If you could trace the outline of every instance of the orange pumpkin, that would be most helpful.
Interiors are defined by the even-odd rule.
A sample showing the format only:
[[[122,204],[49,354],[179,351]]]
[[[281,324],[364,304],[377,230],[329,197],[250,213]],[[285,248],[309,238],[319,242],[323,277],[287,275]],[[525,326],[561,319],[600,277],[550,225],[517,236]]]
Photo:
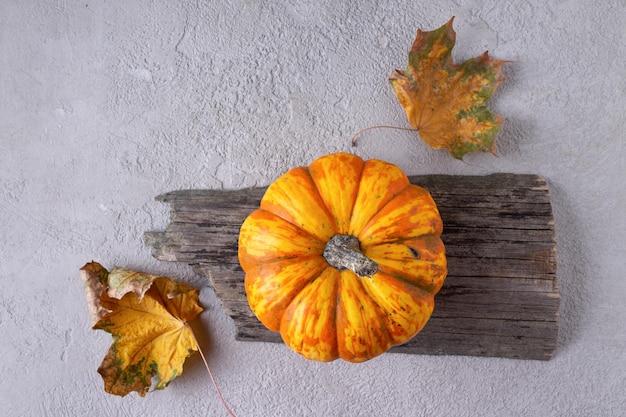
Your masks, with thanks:
[[[441,240],[442,222],[434,201],[426,190],[412,184],[398,167],[380,160],[364,160],[347,152],[322,156],[308,166],[292,169],[269,186],[257,210],[246,219],[241,228],[239,239],[239,261],[245,273],[245,287],[249,305],[260,321],[272,331],[279,331],[287,346],[309,359],[327,361],[339,358],[352,362],[365,361],[409,340],[421,330],[431,316],[434,306],[434,296],[440,289],[447,273],[444,245]]]

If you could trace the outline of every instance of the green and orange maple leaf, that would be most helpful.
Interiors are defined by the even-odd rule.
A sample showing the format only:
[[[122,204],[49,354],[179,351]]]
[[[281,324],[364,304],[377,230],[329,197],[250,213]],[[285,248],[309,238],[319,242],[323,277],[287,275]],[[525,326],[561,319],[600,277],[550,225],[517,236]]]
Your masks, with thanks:
[[[104,381],[106,391],[112,394],[123,396],[133,391],[144,397],[156,379],[155,389],[163,389],[183,371],[183,363],[192,351],[198,350],[198,343],[188,323],[199,315],[203,310],[198,303],[198,291],[165,277],[117,268],[109,272],[95,261],[81,267],[80,274],[85,284],[85,291],[93,328],[111,332],[114,341],[98,370]]]
[[[492,97],[497,87],[505,80],[500,71],[505,61],[493,59],[487,52],[478,57],[470,59],[458,65],[453,62],[451,54],[456,38],[456,34],[452,27],[454,17],[441,27],[431,32],[417,31],[416,38],[409,53],[408,67],[404,71],[396,70],[390,77],[390,82],[401,104],[405,110],[410,125],[417,130],[420,137],[431,147],[439,149],[447,149],[453,157],[461,160],[466,153],[490,151],[495,154],[495,138],[504,120],[491,112],[484,103]]]

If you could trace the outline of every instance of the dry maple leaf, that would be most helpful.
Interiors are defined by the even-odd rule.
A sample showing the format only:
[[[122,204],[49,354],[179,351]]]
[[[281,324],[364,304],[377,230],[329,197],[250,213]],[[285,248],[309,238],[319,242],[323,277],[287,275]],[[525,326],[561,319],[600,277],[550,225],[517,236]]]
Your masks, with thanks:
[[[107,292],[110,297],[121,299],[125,295],[130,292],[134,292],[140,301],[141,301],[145,293],[151,286],[154,281],[161,276],[126,269],[116,266],[108,273],[108,288]]]
[[[429,32],[418,31],[409,54],[409,62],[405,71],[396,70],[390,77],[391,84],[401,104],[404,108],[409,122],[419,133],[420,137],[431,147],[447,149],[453,157],[461,160],[466,153],[485,151],[489,151],[495,154],[495,138],[504,119],[491,113],[484,103],[492,96],[497,87],[504,79],[501,73],[501,68],[506,61],[495,60],[489,56],[487,52],[478,57],[470,59],[457,66],[450,56],[455,43],[456,34],[452,27],[453,18],[440,28]]]
[[[101,305],[100,300],[101,294],[107,290],[108,271],[96,262],[89,262],[80,269],[80,276],[83,281],[85,294],[90,315],[91,325],[94,326],[102,316],[109,312],[108,310]]]
[[[106,392],[123,396],[135,390],[143,397],[152,386],[152,380],[156,380],[155,389],[163,389],[177,376],[182,373],[184,360],[193,351],[198,350],[197,341],[188,323],[199,315],[203,310],[198,303],[198,291],[168,278],[138,273],[118,268],[109,273],[98,263],[92,262],[81,269],[81,276],[86,284],[86,293],[93,319],[95,314],[96,321],[92,328],[104,330],[112,334],[114,341],[98,370],[104,380]],[[118,283],[126,282],[117,286],[129,288],[119,299],[109,295],[108,286],[111,281]],[[124,279],[124,275],[137,277],[141,285],[136,281]],[[100,277],[107,275],[106,286]],[[97,300],[92,294],[100,294]],[[132,290],[140,288],[138,292]]]

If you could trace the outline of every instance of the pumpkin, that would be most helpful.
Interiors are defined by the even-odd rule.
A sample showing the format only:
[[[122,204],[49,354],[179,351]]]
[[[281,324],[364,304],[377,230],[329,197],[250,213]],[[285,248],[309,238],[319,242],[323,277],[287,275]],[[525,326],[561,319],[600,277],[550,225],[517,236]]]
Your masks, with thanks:
[[[268,187],[258,209],[247,217],[240,230],[238,256],[245,275],[245,290],[251,310],[267,328],[280,333],[286,345],[306,358],[319,361],[329,361],[339,358],[352,362],[362,362],[385,352],[391,347],[408,341],[420,331],[432,314],[435,294],[439,291],[447,273],[444,245],[441,240],[442,222],[435,203],[427,190],[410,183],[407,177],[398,167],[380,160],[364,160],[352,154],[339,153],[322,156],[307,167],[293,168]]]

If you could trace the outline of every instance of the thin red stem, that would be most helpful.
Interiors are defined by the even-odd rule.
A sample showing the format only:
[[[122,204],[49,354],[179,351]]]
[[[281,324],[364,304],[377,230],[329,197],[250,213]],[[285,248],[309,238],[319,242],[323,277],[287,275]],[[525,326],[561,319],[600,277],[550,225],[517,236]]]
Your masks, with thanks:
[[[196,345],[199,353],[206,368],[208,372],[213,385],[217,393],[220,400],[224,407],[231,417],[237,417],[234,413],[229,407],[225,400],[219,387],[209,366],[207,361],[196,339]]]
[[[393,126],[385,125],[376,125],[378,126],[373,126],[365,128],[359,131],[353,136],[351,140],[352,146],[356,146],[356,138],[365,132],[374,129],[384,128],[391,129],[406,131],[415,131],[415,132],[419,131],[418,129],[410,128],[406,128]]]

